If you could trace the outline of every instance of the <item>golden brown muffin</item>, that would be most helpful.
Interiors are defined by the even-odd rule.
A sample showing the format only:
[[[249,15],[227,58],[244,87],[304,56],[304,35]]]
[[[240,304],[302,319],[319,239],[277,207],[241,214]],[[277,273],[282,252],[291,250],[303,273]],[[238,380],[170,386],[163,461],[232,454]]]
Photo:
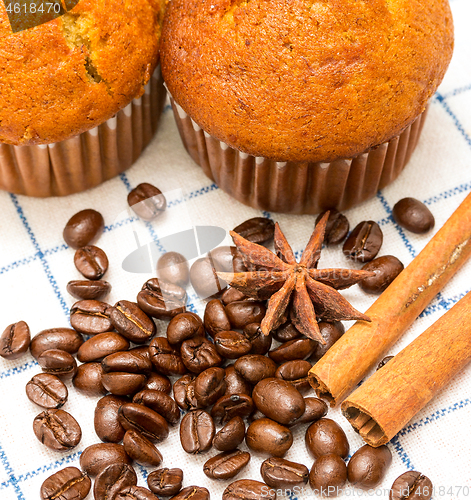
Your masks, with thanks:
[[[169,90],[175,100],[205,132],[242,152],[279,161],[328,162],[341,158],[352,158],[398,135],[420,115],[441,81],[452,55],[453,45],[453,25],[448,0],[246,0],[171,0],[162,35],[162,71]]]
[[[52,21],[18,33],[12,33],[4,5],[0,1],[0,142],[16,145],[31,145],[55,143],[89,130],[110,118],[134,99],[143,94],[144,89],[159,61],[159,42],[160,28],[166,0],[81,0],[71,11]]]

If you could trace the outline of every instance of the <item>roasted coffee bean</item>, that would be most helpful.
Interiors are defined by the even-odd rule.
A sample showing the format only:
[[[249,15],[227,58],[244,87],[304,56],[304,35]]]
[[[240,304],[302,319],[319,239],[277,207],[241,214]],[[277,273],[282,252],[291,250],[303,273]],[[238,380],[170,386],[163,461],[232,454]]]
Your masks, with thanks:
[[[211,250],[208,255],[216,272],[241,272],[245,270],[245,266],[242,270],[241,267],[241,256],[239,252],[235,246],[220,246]]]
[[[250,323],[244,327],[243,331],[243,335],[249,340],[252,346],[250,354],[259,354],[263,355],[267,353],[270,349],[272,342],[272,338],[271,334],[267,335],[264,335],[260,327],[260,323]]]
[[[376,448],[368,445],[364,445],[355,452],[349,461],[347,469],[348,479],[351,484],[357,487],[368,490],[379,485],[383,479],[392,461],[392,456],[388,447],[384,445]]]
[[[39,441],[49,448],[54,450],[61,451],[69,450],[77,446],[81,439],[82,434],[80,426],[74,418],[66,411],[59,409],[53,409],[44,411],[35,417],[33,424],[33,429],[35,434]]]
[[[291,321],[287,321],[289,322],[284,323],[279,327],[272,332],[273,338],[279,342],[283,343],[301,338],[302,334],[298,331]]]
[[[195,380],[195,397],[202,408],[207,407],[214,403],[221,397],[224,395],[226,389],[225,378],[225,369],[217,367],[212,367],[200,373]]]
[[[251,450],[272,456],[279,457],[283,457],[292,445],[293,441],[293,436],[290,430],[286,427],[268,418],[261,418],[252,422],[249,426],[246,433],[246,444]]]
[[[211,448],[213,439],[215,434],[215,427],[213,419],[208,413],[200,409],[188,412],[182,419],[180,427],[180,440],[183,448],[187,453],[196,454],[207,452]]]
[[[235,369],[242,377],[253,385],[256,385],[259,381],[269,377],[273,377],[276,371],[277,367],[273,360],[262,355],[254,354],[250,354],[242,357],[237,360],[234,365]]]
[[[165,211],[167,205],[166,198],[158,188],[149,183],[141,183],[129,192],[127,199],[128,204],[138,217],[146,221],[151,221],[155,219]]]
[[[395,357],[393,356],[388,356],[384,358],[383,358],[379,364],[378,363],[377,370],[378,370],[384,366]]]
[[[263,462],[260,469],[261,475],[266,484],[276,489],[292,490],[294,486],[299,486],[307,483],[309,476],[309,470],[305,465],[289,461],[282,458],[271,457]]]
[[[160,442],[167,438],[169,431],[167,422],[163,417],[153,410],[142,405],[134,403],[127,403],[120,407],[118,414],[119,421],[126,430],[133,429],[142,433],[145,437],[153,442]]]
[[[220,451],[231,451],[236,449],[243,441],[245,437],[245,427],[244,420],[240,416],[236,416],[227,422],[222,429],[217,432],[213,440],[213,446]]]
[[[167,338],[170,344],[179,344],[185,340],[197,336],[204,336],[204,331],[203,322],[199,316],[193,313],[183,313],[172,318],[167,328]]]
[[[365,271],[371,271],[376,274],[374,276],[365,278],[364,280],[360,281],[359,285],[363,291],[373,294],[379,294],[383,292],[402,271],[404,269],[404,265],[396,257],[389,255],[379,257],[365,264],[361,269]]]
[[[305,338],[301,338],[290,341],[284,343],[275,349],[270,351],[268,355],[272,360],[279,364],[292,360],[302,360],[307,358],[313,354],[319,343],[311,339]]]
[[[66,225],[63,231],[63,237],[66,243],[72,248],[77,249],[95,242],[100,236],[104,229],[104,220],[102,215],[98,212],[92,209],[85,209],[72,216]]]
[[[247,300],[247,301],[232,302],[225,307],[228,318],[233,328],[242,329],[249,324],[254,323],[260,323],[265,316],[266,312],[266,308],[263,302],[251,301]]]
[[[99,280],[103,277],[107,270],[109,265],[109,262],[105,252],[101,248],[91,245],[87,245],[76,250],[74,257],[74,264],[77,270],[86,278],[90,280]]]
[[[214,337],[214,344],[219,355],[227,359],[236,359],[248,353],[252,350],[252,343],[241,333],[233,331],[223,331],[218,333]]]
[[[148,376],[146,384],[144,388],[146,389],[160,391],[169,394],[172,390],[172,385],[168,377],[164,375],[153,372]]]
[[[266,243],[274,239],[275,224],[272,220],[264,217],[255,217],[247,220],[234,228],[233,231],[247,240],[257,244]]]
[[[145,437],[139,432],[133,429],[131,429],[126,431],[123,441],[124,448],[129,457],[137,463],[143,466],[159,466],[162,460],[162,456],[158,449],[153,444],[150,440]]]
[[[349,451],[349,444],[344,431],[335,421],[327,418],[323,418],[310,425],[306,432],[305,438],[306,446],[310,452],[315,458],[332,453],[338,455],[343,458],[347,458]]]
[[[214,337],[218,333],[222,331],[227,331],[231,330],[231,325],[224,306],[220,299],[213,299],[206,304],[204,315],[204,327],[210,336]]]
[[[114,464],[108,466],[99,473],[95,480],[93,492],[95,500],[113,500],[120,491],[128,487],[137,485],[137,476],[132,466],[125,464]]]
[[[37,359],[42,352],[52,349],[59,349],[75,355],[84,341],[82,335],[73,329],[67,328],[55,328],[50,329],[44,330],[35,335],[31,341],[30,347],[30,351],[33,357]]]
[[[128,351],[116,352],[105,357],[101,363],[105,373],[112,372],[120,372],[135,373],[148,374],[152,369],[152,364],[149,357],[146,353],[133,350]]]
[[[78,366],[76,373],[72,381],[75,388],[85,394],[92,396],[104,396],[107,392],[102,383],[103,369],[100,363],[96,362],[92,362],[90,363],[86,363]]]
[[[323,400],[313,397],[304,398],[305,404],[305,410],[302,416],[295,421],[292,425],[311,423],[320,419],[326,415],[328,411],[327,404]]]
[[[137,393],[133,398],[133,403],[143,405],[155,411],[165,418],[170,425],[176,425],[180,419],[180,411],[176,402],[166,393],[159,391],[145,389]]]
[[[328,455],[323,455],[316,459],[309,474],[309,483],[315,494],[321,496],[334,497],[339,495],[345,486],[347,481],[347,467],[343,459],[339,456],[335,454],[326,454]]]
[[[41,485],[40,494],[41,500],[54,500],[58,499],[63,500],[85,500],[91,488],[91,481],[87,474],[83,473],[76,467],[68,467],[55,473],[46,479]]]
[[[129,486],[120,491],[116,496],[114,500],[159,500],[157,496],[156,496],[149,490],[143,487],[137,486]]]
[[[147,479],[147,483],[150,490],[157,495],[168,497],[176,494],[182,489],[183,475],[183,471],[178,468],[161,468],[150,473]]]
[[[245,294],[235,288],[231,287],[229,287],[222,293],[221,297],[221,301],[224,305],[228,305],[229,303],[239,301],[246,300],[247,298]]]
[[[428,500],[431,498],[433,491],[433,485],[429,478],[417,471],[407,471],[407,472],[398,477],[394,482],[390,490],[389,497],[390,500]]]
[[[126,453],[122,445],[113,443],[98,443],[85,448],[80,456],[80,466],[87,474],[93,477],[98,475],[105,468],[110,465],[117,464],[124,464],[131,465],[131,459]]]
[[[431,230],[435,224],[435,220],[433,215],[427,206],[419,200],[410,197],[402,199],[395,204],[392,211],[393,218],[399,225],[412,232],[418,234],[424,234]]]
[[[44,373],[49,373],[64,379],[72,378],[75,374],[77,369],[77,364],[74,357],[67,352],[59,349],[52,349],[42,352],[37,360]]]
[[[55,375],[45,373],[41,373],[34,376],[26,385],[26,393],[28,398],[34,403],[44,408],[51,409],[57,409],[62,407],[66,402],[68,398],[68,390],[64,383]]]
[[[146,376],[143,374],[139,374],[124,372],[111,372],[107,373],[103,373],[102,380],[103,385],[111,394],[119,396],[128,396],[133,395],[143,388],[146,382]]]
[[[29,326],[23,321],[18,322],[8,326],[0,337],[0,356],[6,359],[12,360],[17,359],[23,355],[29,348],[31,340]]]
[[[324,238],[324,242],[329,245],[333,245],[341,243],[346,237],[348,233],[350,225],[348,220],[343,214],[339,212],[335,209],[330,209],[325,231]],[[315,226],[319,223],[323,216],[325,215],[326,211],[325,211],[318,215],[315,222]]]
[[[197,294],[202,298],[210,297],[224,290],[227,285],[222,279],[218,278],[216,271],[210,258],[206,257],[207,258],[200,258],[193,263],[190,270],[190,280],[193,287]]]
[[[202,337],[195,337],[184,341],[181,346],[180,352],[183,363],[188,370],[194,373],[199,373],[213,366],[218,366],[222,363],[222,359],[217,352],[213,343],[201,336]]]
[[[119,408],[130,401],[126,398],[111,395],[107,395],[99,400],[96,407],[94,415],[94,425],[95,431],[99,438],[104,442],[119,443],[123,438],[126,432],[119,421],[118,416]]]
[[[322,337],[326,343],[325,344],[317,343],[317,346],[313,354],[310,359],[310,361],[315,362],[321,359],[325,354],[340,338],[344,333],[345,329],[342,323],[338,321],[334,322],[319,322],[318,324],[320,332]]]
[[[89,281],[91,280],[73,280],[68,282],[66,289],[67,288],[68,293],[78,300],[102,300],[111,292],[111,285],[107,281],[101,280]]]
[[[281,424],[289,425],[302,416],[305,410],[305,403],[303,397],[293,385],[286,381],[276,378],[268,378],[260,381],[255,387],[252,396],[255,405],[261,412],[269,418]]]
[[[177,285],[169,283],[154,278],[147,281],[143,286],[137,297],[137,302],[140,308],[148,315],[155,318],[171,318],[181,313],[185,312],[185,308],[187,300],[187,295],[184,289]]]
[[[79,332],[89,335],[94,335],[112,330],[113,326],[109,316],[109,312],[110,306],[106,303],[95,300],[82,300],[73,305],[70,312],[70,322],[73,328]]]
[[[212,479],[220,479],[224,480],[233,478],[243,470],[249,462],[251,457],[249,453],[238,450],[234,450],[221,453],[213,457],[206,462],[203,467],[203,471],[206,476]]]
[[[178,351],[172,346],[170,344],[166,338],[162,337],[156,337],[151,342],[149,346],[149,350],[151,361],[158,372],[164,375],[184,375],[187,370]]]
[[[235,369],[234,365],[230,365],[225,368],[225,378],[226,388],[225,395],[240,394],[245,394],[251,396],[252,392],[252,388],[251,384],[244,379]]]
[[[187,294],[185,289],[173,283],[168,282],[157,278],[150,278],[142,287],[142,291],[146,290],[150,291],[155,292],[161,295],[165,301],[170,301],[178,303],[185,305],[187,301]]]
[[[184,410],[196,409],[199,405],[194,394],[194,382],[195,378],[194,375],[186,374],[180,378],[174,383],[173,390],[174,399],[178,406]]]
[[[79,361],[84,362],[100,361],[108,355],[122,351],[127,351],[130,345],[129,341],[117,332],[107,332],[98,334],[85,341],[80,347],[77,354]]]
[[[173,496],[171,500],[210,500],[210,495],[209,491],[205,488],[197,486],[189,486],[180,491],[176,496]]]
[[[156,327],[152,319],[147,316],[139,307],[136,303],[124,300],[115,303],[115,306],[109,309],[109,313],[110,319],[115,329],[125,337],[134,343],[141,344],[150,340],[156,334]]]
[[[309,361],[301,360],[291,360],[293,361],[288,361],[279,366],[275,373],[275,377],[290,383],[301,393],[305,393],[310,390],[311,386],[310,385],[308,376],[309,372],[312,367],[311,363]]]
[[[267,486],[265,483],[249,479],[242,479],[232,483],[223,491],[222,500],[276,500],[277,496],[275,491]]]
[[[242,418],[246,418],[254,411],[254,404],[252,398],[245,394],[233,394],[231,395],[225,395],[216,402],[211,411],[211,414],[217,423],[224,424],[235,417],[238,416]]]
[[[368,262],[374,259],[378,253],[382,245],[383,239],[383,234],[381,229],[377,223],[373,221],[363,221],[356,226],[343,245],[343,252],[345,256],[353,260],[361,262]]]
[[[187,259],[179,253],[171,251],[164,254],[157,260],[157,268],[156,270],[158,279],[177,285],[184,288],[188,285],[190,274],[189,265]]]

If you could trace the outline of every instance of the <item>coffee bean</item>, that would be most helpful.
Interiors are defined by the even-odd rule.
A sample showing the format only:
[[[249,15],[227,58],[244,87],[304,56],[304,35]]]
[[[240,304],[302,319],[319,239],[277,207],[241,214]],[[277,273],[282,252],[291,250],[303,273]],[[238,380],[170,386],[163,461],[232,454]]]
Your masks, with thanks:
[[[109,316],[109,312],[110,306],[106,303],[95,300],[82,300],[73,305],[70,312],[70,322],[72,326],[76,331],[90,335],[94,335],[112,330],[113,326]]]
[[[104,220],[102,215],[98,212],[92,209],[85,209],[72,216],[66,225],[63,231],[63,237],[66,243],[72,248],[77,249],[95,242],[100,236],[104,229]]]
[[[243,441],[245,437],[245,427],[244,420],[240,416],[236,416],[227,422],[222,429],[217,432],[213,440],[213,446],[220,451],[231,451],[236,449]]]
[[[111,372],[102,374],[102,384],[111,394],[119,396],[129,396],[134,394],[143,388],[146,382],[146,376],[143,374],[139,374],[124,372]]]
[[[92,396],[104,396],[107,392],[102,383],[103,370],[101,364],[97,362],[92,362],[90,363],[86,363],[78,366],[76,373],[72,381],[75,388],[85,394]]]
[[[0,337],[0,356],[6,359],[12,360],[17,359],[23,355],[29,348],[31,340],[29,326],[23,321],[18,322],[8,326]]]
[[[81,439],[82,434],[80,426],[74,418],[66,411],[58,409],[53,409],[44,411],[35,417],[33,424],[33,429],[35,434],[39,441],[49,448],[54,450],[61,451],[69,450],[77,446]]]
[[[151,491],[143,487],[135,486],[129,486],[120,491],[116,496],[114,500],[159,500]]]
[[[346,484],[347,480],[347,467],[343,459],[339,456],[335,454],[326,454],[317,458],[313,465],[309,475],[309,479],[310,485],[316,495],[332,497],[338,496],[342,491]]]
[[[248,353],[252,350],[252,343],[241,333],[233,331],[224,331],[222,332],[218,332],[214,337],[214,344],[219,355],[227,359],[236,359]]]
[[[146,348],[144,352],[134,350],[117,352],[110,354],[103,359],[101,363],[105,373],[112,372],[121,372],[145,374],[150,373],[152,369],[152,365]]]
[[[173,496],[171,500],[210,500],[210,495],[209,491],[205,488],[197,486],[189,486],[180,491],[176,496]]]
[[[309,472],[308,468],[304,465],[281,458],[272,457],[263,462],[260,469],[261,475],[266,484],[276,489],[292,490],[296,486],[300,486],[308,482]]]
[[[183,471],[178,468],[161,468],[150,473],[147,479],[147,483],[151,491],[157,495],[168,497],[176,494],[182,489],[183,475]]]
[[[77,364],[73,356],[67,352],[59,349],[52,349],[42,352],[37,360],[44,373],[49,373],[64,379],[70,379],[75,375],[77,368]]]
[[[44,330],[35,335],[31,341],[30,347],[30,351],[33,357],[37,359],[41,353],[50,349],[59,349],[75,355],[84,341],[82,335],[73,329],[67,328],[54,328],[50,329]]]
[[[204,315],[204,327],[210,336],[214,337],[218,333],[223,331],[227,331],[231,330],[231,325],[225,308],[221,300],[217,299],[213,299],[206,304]]]
[[[222,359],[217,352],[214,344],[204,337],[200,336],[186,340],[182,343],[180,352],[183,363],[188,370],[194,373],[200,373],[209,368],[214,366],[218,366],[222,363]]]
[[[328,410],[327,404],[323,400],[313,397],[304,398],[305,404],[305,410],[302,416],[295,421],[292,425],[295,425],[309,423],[319,420],[327,414]]]
[[[359,284],[363,291],[373,294],[379,294],[383,292],[402,271],[404,269],[404,265],[396,257],[389,255],[385,256],[382,256],[367,263],[362,267],[362,270],[374,272],[375,276],[364,278]]]
[[[161,215],[165,210],[167,205],[166,198],[158,188],[148,183],[141,183],[129,192],[127,199],[128,204],[138,217],[146,221],[151,221]]]
[[[267,353],[270,349],[272,342],[272,338],[271,334],[267,335],[264,335],[260,327],[260,323],[250,323],[244,327],[243,331],[243,335],[249,340],[252,346],[250,354],[259,354],[263,355]]]
[[[433,215],[427,206],[419,200],[410,197],[402,199],[395,204],[392,211],[393,218],[399,225],[412,232],[418,234],[424,234],[431,230],[435,224],[435,220]]]
[[[183,313],[172,318],[167,328],[167,338],[170,344],[179,344],[185,340],[197,336],[204,336],[204,331],[203,322],[199,316],[193,313]]]
[[[41,485],[40,494],[41,500],[54,500],[58,499],[63,500],[85,500],[91,488],[91,480],[86,474],[81,472],[77,467],[68,467],[55,473],[46,479]]]
[[[193,287],[198,296],[202,298],[212,297],[213,295],[217,294],[225,289],[227,285],[225,282],[217,277],[216,270],[213,265],[212,260],[207,257],[205,258],[200,258],[193,263],[190,270],[190,280]]]
[[[90,280],[99,280],[103,277],[107,270],[109,265],[108,259],[105,252],[101,249],[92,245],[87,245],[76,250],[74,257],[74,263],[77,270],[86,278]]]
[[[341,243],[346,237],[348,233],[349,229],[349,222],[347,218],[343,214],[339,212],[335,209],[329,209],[329,214],[325,230],[324,238],[324,242],[328,245],[335,245]],[[326,211],[325,211],[318,215],[315,222],[315,226],[319,223],[323,216],[325,215]]]
[[[235,288],[231,287],[229,287],[222,293],[221,298],[221,302],[225,305],[227,305],[232,302],[241,301],[247,299],[247,298],[244,293],[241,292]]]
[[[251,301],[247,300],[247,301],[232,302],[225,307],[228,318],[233,328],[242,329],[250,323],[260,323],[263,319],[266,313],[266,308],[263,302]]]
[[[212,367],[200,373],[195,380],[195,396],[200,406],[203,408],[211,405],[224,395],[226,389],[225,378],[225,369],[217,367]]]
[[[268,356],[276,363],[280,364],[290,360],[305,359],[312,355],[314,351],[318,346],[318,342],[307,338],[301,338],[286,342],[268,353]]]
[[[266,243],[274,239],[275,225],[273,221],[264,217],[256,217],[247,220],[234,228],[233,231],[251,242],[258,244]]]
[[[124,300],[122,300],[116,303],[114,307],[109,308],[109,315],[112,324],[117,331],[126,338],[135,343],[140,344],[147,342],[156,334],[156,327],[152,319],[147,316],[139,307],[136,303]]]
[[[269,377],[273,377],[276,371],[277,367],[273,360],[262,355],[254,354],[250,354],[242,357],[237,360],[234,365],[235,369],[242,377],[253,385],[256,385],[259,381]]]
[[[249,426],[246,433],[246,444],[251,450],[277,457],[283,457],[292,445],[293,441],[293,436],[290,430],[286,427],[268,418],[261,418],[252,422]]]
[[[368,445],[364,445],[355,452],[349,461],[347,469],[348,479],[351,484],[357,487],[368,490],[379,485],[383,479],[392,461],[392,456],[388,447],[384,445],[377,448]]]
[[[140,432],[148,439],[153,442],[160,442],[167,438],[169,431],[167,422],[163,417],[153,410],[142,405],[134,403],[127,403],[119,408],[118,419],[122,426],[127,430],[133,429]]]
[[[234,394],[230,395],[225,395],[218,400],[214,405],[210,413],[217,423],[224,424],[235,417],[238,416],[242,418],[246,418],[254,411],[254,404],[252,398],[245,394]]]
[[[139,432],[133,429],[131,429],[126,431],[123,441],[124,448],[129,457],[137,463],[143,466],[159,466],[162,460],[162,456],[158,449],[153,444],[150,440],[145,437]]]
[[[293,385],[286,381],[275,378],[267,378],[259,382],[254,388],[252,397],[256,406],[263,414],[281,424],[290,425],[303,414],[305,410],[305,403],[303,397]]]
[[[302,334],[298,331],[291,321],[287,321],[289,322],[284,323],[279,327],[272,332],[273,338],[279,342],[283,343],[286,342],[301,338]]]
[[[95,500],[113,500],[120,491],[128,487],[137,485],[137,476],[132,466],[125,464],[114,464],[106,467],[99,473],[95,480],[93,492]]]
[[[28,398],[34,403],[44,408],[51,409],[57,409],[63,406],[66,402],[68,398],[68,390],[64,383],[55,375],[45,373],[41,373],[34,376],[26,385],[26,393]]]
[[[240,394],[245,394],[251,396],[252,392],[252,388],[251,384],[244,379],[235,369],[234,365],[228,365],[225,369],[225,378],[226,388],[225,395]]]
[[[428,500],[431,498],[433,491],[433,485],[429,478],[417,471],[407,471],[407,472],[398,477],[394,482],[390,490],[389,497],[390,500]]]
[[[126,431],[119,422],[118,415],[120,407],[129,402],[127,398],[120,397],[111,395],[107,395],[99,400],[96,407],[94,415],[94,427],[97,435],[103,442],[119,443],[123,438]]]
[[[219,246],[210,251],[207,256],[210,260],[215,271],[218,272],[243,272],[247,270],[243,264],[241,255],[235,246]]]
[[[181,375],[185,374],[187,370],[178,351],[174,347],[173,348],[165,337],[156,337],[151,342],[149,346],[149,351],[152,363],[158,372],[164,375]]]
[[[161,415],[171,425],[176,425],[180,419],[180,411],[176,402],[166,393],[159,391],[146,389],[137,393],[133,398],[133,403],[143,405],[153,410]]]
[[[158,279],[177,285],[184,288],[188,285],[190,276],[189,264],[186,258],[182,254],[172,251],[164,254],[157,260],[157,270],[156,270]]]
[[[338,321],[334,322],[319,322],[318,324],[320,332],[322,337],[326,343],[325,344],[317,343],[317,346],[313,354],[310,359],[310,361],[315,362],[321,359],[325,354],[340,338],[345,332],[345,329],[342,323]]]
[[[67,287],[66,287],[69,294],[75,298],[81,300],[102,300],[108,295],[111,290],[111,285],[107,281],[101,280],[90,281],[88,280],[73,280],[68,282]]]
[[[154,278],[147,281],[143,286],[137,297],[137,302],[140,308],[148,315],[155,318],[171,318],[181,313],[185,312],[185,308],[187,300],[187,296],[184,289],[177,285],[169,283]]]
[[[199,404],[196,399],[194,392],[194,383],[195,379],[194,375],[186,374],[179,379],[174,383],[173,390],[174,397],[175,401],[179,407],[186,411],[192,409],[199,408]]]
[[[378,253],[382,245],[383,239],[383,234],[381,229],[377,223],[373,221],[363,221],[356,226],[343,245],[343,252],[345,256],[353,260],[361,262],[368,262],[374,259]]]
[[[349,451],[349,444],[344,431],[334,420],[323,418],[315,422],[307,429],[305,439],[308,450],[315,458],[332,453],[338,455],[343,458],[347,458]]]
[[[384,366],[395,357],[393,356],[388,356],[384,358],[383,359],[378,365],[376,370],[378,370]]]
[[[80,466],[87,474],[93,477],[96,476],[108,466],[116,464],[124,464],[131,465],[131,459],[126,453],[123,446],[119,444],[109,443],[99,443],[86,447],[80,456]]]
[[[212,417],[206,412],[200,409],[188,412],[182,419],[180,427],[180,440],[183,448],[187,453],[194,454],[204,453],[210,450],[215,433],[215,426]]]
[[[305,393],[309,391],[311,387],[309,381],[309,372],[312,367],[311,363],[309,361],[301,360],[292,360],[284,363],[279,366],[275,373],[275,377],[290,383],[301,393]]]
[[[148,377],[146,384],[144,388],[146,389],[160,391],[165,393],[169,395],[172,389],[172,385],[170,381],[167,376],[152,372]]]
[[[213,457],[206,462],[203,467],[203,471],[208,478],[215,479],[220,479],[224,480],[233,478],[243,470],[250,461],[250,454],[239,450],[234,450],[221,453]]]
[[[122,351],[127,351],[130,345],[129,341],[116,332],[105,332],[94,336],[83,343],[79,349],[77,355],[79,361],[84,362],[100,361],[108,355]]]
[[[242,479],[232,483],[223,491],[222,500],[276,500],[277,496],[275,491],[267,486],[265,483],[249,479]]]

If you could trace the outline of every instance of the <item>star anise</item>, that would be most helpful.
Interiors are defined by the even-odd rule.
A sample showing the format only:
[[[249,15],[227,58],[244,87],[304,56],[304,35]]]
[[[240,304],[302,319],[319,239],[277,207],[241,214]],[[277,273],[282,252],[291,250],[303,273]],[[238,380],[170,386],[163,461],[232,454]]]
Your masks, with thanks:
[[[232,231],[230,233],[249,272],[229,273],[219,272],[218,276],[249,297],[265,300],[269,299],[266,314],[261,324],[261,330],[266,335],[279,326],[286,310],[291,303],[292,312],[291,319],[295,327],[304,335],[325,345],[317,323],[317,317],[328,321],[349,320],[370,320],[367,316],[353,308],[349,303],[337,290],[346,288],[374,274],[374,272],[346,269],[316,269],[320,256],[328,215],[328,211],[316,226],[298,264],[292,250],[277,222],[275,226],[274,243],[276,254],[262,246],[251,242]]]

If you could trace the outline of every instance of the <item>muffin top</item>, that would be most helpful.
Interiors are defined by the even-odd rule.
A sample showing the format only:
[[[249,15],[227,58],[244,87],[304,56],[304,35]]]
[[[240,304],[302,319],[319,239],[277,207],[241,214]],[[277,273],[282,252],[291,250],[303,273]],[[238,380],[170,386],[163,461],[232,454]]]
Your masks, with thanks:
[[[424,109],[443,77],[452,55],[453,45],[453,25],[448,0],[210,0],[172,0],[163,28],[161,54],[163,75],[169,90],[178,104],[209,134],[243,152],[280,161],[332,161],[339,158],[351,158],[401,133]]]
[[[145,85],[149,80],[158,62],[161,25],[165,6],[165,0],[80,0],[74,8],[60,17],[46,23],[26,30],[13,33],[4,5],[0,1],[0,142],[17,145],[45,144],[60,141],[90,129],[104,122],[135,98],[143,94]]]

